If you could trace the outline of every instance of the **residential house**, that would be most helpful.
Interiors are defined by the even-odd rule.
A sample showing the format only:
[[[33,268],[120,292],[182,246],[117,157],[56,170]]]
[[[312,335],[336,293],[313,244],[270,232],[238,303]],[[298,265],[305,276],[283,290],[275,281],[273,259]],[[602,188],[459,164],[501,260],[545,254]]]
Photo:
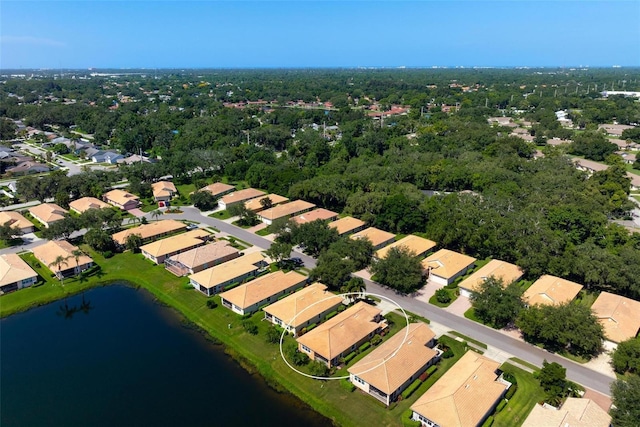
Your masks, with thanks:
[[[588,172],[590,174],[608,169],[608,165],[589,160],[576,158],[578,159],[572,159],[577,169]]]
[[[605,131],[608,135],[615,136],[621,136],[623,131],[629,129],[633,129],[634,127],[635,126],[616,124],[600,124],[598,127],[599,131],[601,129]]]
[[[47,228],[53,223],[60,220],[64,219],[69,212],[56,204],[50,203],[45,203],[29,208],[28,210],[30,214]]]
[[[312,324],[318,324],[329,313],[337,309],[342,303],[342,298],[328,291],[326,285],[319,283],[314,283],[278,301],[271,304],[264,309],[266,320],[285,329],[295,337],[299,335],[302,329]]]
[[[413,420],[420,421],[423,426],[436,427],[473,427],[480,426],[493,411],[511,384],[503,379],[499,369],[500,363],[494,361],[472,351],[468,351],[437,381],[411,406]]]
[[[291,218],[291,221],[299,225],[312,222],[318,220],[324,221],[326,222],[334,219],[338,217],[338,213],[322,208],[318,208],[295,216]]]
[[[4,254],[0,256],[0,295],[30,286],[36,283],[38,275],[29,265],[16,254]]]
[[[614,345],[632,338],[636,337],[640,328],[640,302],[632,299],[602,291],[591,307],[594,314],[603,326],[606,339]]]
[[[290,198],[284,197],[276,194],[270,193],[272,194],[265,195],[258,197],[252,199],[245,202],[245,207],[249,210],[254,212],[258,212],[265,209],[262,200],[269,199],[271,203],[271,207],[279,205],[288,202]]]
[[[388,406],[414,381],[430,366],[438,361],[441,352],[433,348],[435,344],[435,333],[424,323],[411,323],[401,330],[348,369],[349,379],[355,386],[379,400]]]
[[[91,158],[92,162],[97,163],[101,163],[116,164],[119,160],[123,160],[124,156],[118,153],[111,151],[104,151],[100,150],[92,155]]]
[[[34,255],[43,265],[48,267],[53,272],[57,278],[70,277],[74,276],[85,270],[91,268],[94,264],[93,259],[85,254],[79,255],[76,261],[75,251],[79,251],[78,247],[73,245],[65,240],[57,240],[55,241],[49,241],[45,244],[31,249]],[[54,264],[59,256],[66,261],[59,265]]]
[[[18,176],[49,172],[50,170],[49,166],[44,164],[31,161],[22,161],[15,166],[10,168],[6,169],[6,172],[14,176]]]
[[[539,305],[560,305],[571,301],[576,297],[583,287],[583,286],[577,283],[550,275],[544,275],[537,280],[524,292],[523,299],[528,306]]]
[[[631,190],[635,191],[640,190],[640,176],[632,173],[631,172],[627,172],[627,176],[630,180]]]
[[[392,248],[404,247],[413,253],[416,257],[421,258],[425,256],[428,252],[436,246],[436,242],[414,235],[407,235],[407,236],[375,252],[374,256],[378,259],[382,259],[386,257],[388,252]]]
[[[32,233],[34,230],[34,226],[31,222],[18,212],[14,211],[0,211],[0,224],[4,225],[8,223],[11,227],[20,229],[20,232],[23,234]]]
[[[157,202],[166,202],[171,200],[177,194],[177,190],[175,186],[172,182],[168,181],[159,181],[151,185],[154,199]]]
[[[203,229],[196,229],[188,232],[169,237],[141,246],[140,249],[142,254],[156,264],[162,264],[166,258],[185,252],[197,247],[204,245],[210,236],[210,233]]]
[[[152,160],[148,157],[136,154],[132,154],[134,155],[117,160],[118,165],[119,164],[126,164],[128,165],[136,163],[152,163]]]
[[[300,200],[296,200],[291,202],[275,206],[257,213],[258,218],[265,224],[270,225],[276,220],[281,219],[287,219],[293,216],[310,210],[314,208],[315,204]]]
[[[266,264],[261,253],[254,252],[213,267],[203,270],[190,276],[189,279],[192,286],[208,296],[212,296],[221,292],[227,287],[251,277],[255,277]]]
[[[514,123],[512,118],[510,117],[490,117],[487,119],[489,124],[496,124],[497,126],[514,127],[519,126],[515,123]]]
[[[192,275],[198,272],[234,259],[240,256],[239,251],[231,246],[227,241],[222,240],[210,243],[170,257],[164,260],[165,268],[174,274],[178,276]]]
[[[442,249],[422,260],[422,265],[428,277],[433,282],[445,286],[453,282],[458,277],[463,275],[474,266],[476,259],[472,257],[446,249]]]
[[[119,189],[113,189],[103,195],[103,200],[123,210],[128,210],[136,208],[140,205],[139,197],[126,191]]]
[[[339,235],[346,235],[359,232],[366,228],[366,223],[356,218],[349,216],[347,216],[336,220],[328,224],[330,228],[331,227],[337,230]]]
[[[219,182],[205,186],[197,191],[206,191],[212,194],[216,198],[222,197],[224,195],[232,192],[236,189],[234,186],[226,184]]]
[[[287,274],[282,271],[276,271],[224,292],[220,294],[221,302],[223,306],[241,315],[251,314],[257,311],[263,306],[269,304],[278,300],[278,298],[306,285],[309,278],[295,271],[289,271]]]
[[[227,209],[231,206],[239,204],[261,196],[265,196],[265,192],[252,188],[248,188],[246,189],[240,190],[229,193],[220,198],[218,202],[220,207],[223,209]]]
[[[591,399],[568,397],[560,408],[556,408],[546,404],[536,404],[525,420],[521,427],[611,427],[611,416],[603,409]]]
[[[122,247],[126,245],[126,242],[129,235],[136,234],[140,236],[144,244],[158,239],[164,236],[186,230],[186,225],[180,221],[172,220],[160,220],[130,228],[121,231],[113,234],[112,237],[116,244]]]
[[[70,210],[79,214],[81,214],[91,209],[99,209],[110,208],[112,206],[96,198],[92,197],[83,197],[69,203]]]
[[[487,264],[480,268],[459,284],[460,295],[470,298],[473,293],[478,293],[481,289],[481,285],[490,277],[502,280],[505,287],[506,286],[520,279],[524,273],[519,267],[513,264],[499,260],[491,260]]]
[[[307,333],[297,338],[298,349],[308,355],[310,359],[324,363],[330,368],[339,364],[340,359],[353,351],[376,334],[386,328],[387,326],[381,315],[381,310],[362,301],[343,311]]]
[[[350,238],[354,240],[364,239],[368,239],[372,244],[374,250],[378,250],[389,244],[393,243],[395,240],[395,234],[381,230],[374,227],[370,227],[358,232],[351,235]]]

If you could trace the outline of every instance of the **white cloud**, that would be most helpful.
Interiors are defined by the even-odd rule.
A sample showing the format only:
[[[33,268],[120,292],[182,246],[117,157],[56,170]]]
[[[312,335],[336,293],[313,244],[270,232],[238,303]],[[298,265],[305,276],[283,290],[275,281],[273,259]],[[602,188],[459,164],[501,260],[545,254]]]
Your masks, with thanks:
[[[0,44],[23,44],[44,46],[53,47],[66,47],[67,45],[60,41],[52,39],[29,36],[0,36]]]

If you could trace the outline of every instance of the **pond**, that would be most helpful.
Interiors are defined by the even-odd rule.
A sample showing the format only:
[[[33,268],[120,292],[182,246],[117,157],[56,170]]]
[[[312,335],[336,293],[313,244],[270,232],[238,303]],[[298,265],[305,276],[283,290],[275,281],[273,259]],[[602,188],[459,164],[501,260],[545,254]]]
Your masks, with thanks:
[[[251,375],[224,353],[222,348],[208,341],[203,334],[183,326],[178,315],[171,309],[155,303],[152,296],[145,291],[119,285],[111,285],[0,320],[0,422],[2,426],[232,426],[238,425],[271,426],[295,425],[326,426],[331,423],[293,396],[275,392],[259,376]]]

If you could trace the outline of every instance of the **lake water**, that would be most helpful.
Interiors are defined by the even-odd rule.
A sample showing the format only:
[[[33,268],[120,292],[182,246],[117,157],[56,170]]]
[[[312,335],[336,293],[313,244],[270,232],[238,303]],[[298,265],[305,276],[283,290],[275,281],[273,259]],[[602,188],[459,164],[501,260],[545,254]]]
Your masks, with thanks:
[[[330,422],[290,395],[277,393],[268,387],[260,377],[249,374],[200,333],[182,326],[178,317],[171,309],[156,304],[147,292],[113,284],[107,287],[94,289],[83,294],[58,302],[9,317],[0,321],[0,423],[3,427],[16,426],[241,426],[328,426]]]

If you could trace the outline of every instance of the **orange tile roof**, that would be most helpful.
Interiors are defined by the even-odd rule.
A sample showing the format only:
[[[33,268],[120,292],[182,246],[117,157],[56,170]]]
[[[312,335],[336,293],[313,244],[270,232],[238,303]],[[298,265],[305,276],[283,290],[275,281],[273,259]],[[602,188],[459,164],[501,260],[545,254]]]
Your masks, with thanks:
[[[424,269],[430,267],[432,272],[438,276],[448,279],[454,276],[475,262],[475,258],[456,252],[446,249],[441,249],[421,262]]]
[[[640,301],[633,300],[625,297],[606,292],[602,292],[591,307],[592,310],[603,326],[606,338],[615,343],[619,343],[634,337],[637,335],[640,328]]]
[[[329,220],[337,217],[338,213],[322,208],[319,208],[306,212],[291,218],[292,221],[298,224],[302,224],[312,222],[316,220]]]
[[[167,181],[159,181],[151,185],[153,194],[155,198],[164,197],[169,197],[177,193],[177,190],[173,182]]]
[[[132,200],[135,201],[139,201],[139,197],[133,194],[123,190],[119,189],[114,189],[104,194],[103,197],[107,200],[122,206],[126,204],[127,202]]]
[[[544,305],[558,305],[573,300],[584,286],[577,283],[550,275],[543,275],[530,286],[523,294],[523,299],[528,305],[532,306],[537,304]]]
[[[424,253],[428,251],[436,246],[436,242],[418,236],[412,235],[407,235],[407,236],[379,250],[375,254],[376,258],[380,259],[385,258],[388,252],[391,248],[403,246],[415,254],[420,254]]]
[[[264,311],[279,319],[293,327],[303,324],[319,314],[342,304],[342,298],[328,291],[326,285],[319,283],[316,283],[304,288],[266,307]]]
[[[234,190],[235,188],[234,186],[218,182],[206,186],[197,191],[206,191],[210,192],[213,196],[218,197],[229,192]]]
[[[249,273],[257,271],[259,268],[254,265],[265,258],[258,252],[254,252],[224,263],[201,271],[189,276],[189,279],[206,288],[213,288],[218,285],[237,278]]]
[[[76,262],[72,252],[79,249],[79,248],[64,240],[60,240],[56,241],[50,241],[43,245],[33,248],[32,251],[36,258],[49,269],[56,269],[52,264],[58,256],[62,256],[64,258],[68,258],[67,261],[68,264],[63,267],[62,270],[75,267]],[[86,255],[81,255],[78,260],[78,265],[81,265],[93,262],[93,259]]]
[[[0,224],[5,225],[8,221],[11,227],[16,227],[21,229],[30,227],[34,227],[33,223],[32,223],[22,215],[18,212],[12,211],[0,211]]]
[[[311,331],[296,339],[298,342],[324,357],[331,360],[344,352],[371,333],[375,331],[380,327],[379,323],[375,321],[376,316],[380,315],[381,310],[363,302],[359,302],[320,325]]]
[[[539,404],[535,405],[533,409],[525,420],[521,427],[609,427],[611,423],[611,416],[590,399],[569,397],[562,406],[558,409],[550,407],[544,407]]]
[[[460,288],[475,292],[479,291],[482,284],[488,278],[492,276],[498,279],[502,279],[505,286],[520,279],[524,273],[518,266],[501,260],[492,260],[488,263],[480,268],[459,284]]]
[[[277,271],[253,280],[247,283],[220,294],[220,297],[243,309],[251,306],[262,301],[271,296],[275,295],[280,292],[287,290],[306,281],[308,277],[294,271],[289,271],[287,274],[281,271]]]
[[[237,203],[243,202],[260,196],[265,195],[265,192],[252,188],[248,188],[246,189],[240,190],[226,194],[219,200],[226,205],[231,205]]]
[[[186,225],[180,221],[172,220],[160,220],[123,230],[112,235],[113,240],[120,245],[124,245],[128,236],[132,234],[137,234],[144,240],[150,239],[161,235],[186,229]]]
[[[169,237],[141,246],[140,250],[145,252],[155,257],[165,256],[166,255],[187,249],[192,248],[196,245],[204,244],[204,239],[210,236],[210,233],[203,229],[196,229],[188,232]]]
[[[395,234],[373,227],[368,227],[370,228],[365,229],[350,236],[350,238],[355,240],[360,239],[367,238],[372,244],[375,247],[391,239],[395,238]]]
[[[37,273],[23,260],[16,254],[4,254],[0,256],[0,287],[37,276]]]
[[[262,211],[258,213],[258,216],[265,219],[272,220],[272,221],[280,218],[284,218],[293,215],[295,215],[305,210],[311,209],[315,207],[315,204],[307,202],[303,200],[296,200],[291,202],[279,205]]]
[[[348,216],[339,219],[330,223],[329,222],[329,227],[336,228],[339,234],[340,235],[348,233],[352,231],[361,227],[365,226],[365,222],[353,217]]]
[[[222,241],[213,242],[170,257],[172,261],[180,263],[188,268],[192,268],[200,266],[206,263],[214,262],[230,255],[238,254],[238,250],[230,246],[229,242],[221,240]]]
[[[83,213],[90,209],[96,209],[109,208],[112,206],[94,197],[84,197],[73,201],[69,203],[70,208],[76,212]]]
[[[245,203],[245,207],[249,210],[256,212],[264,209],[261,203],[261,200],[268,198],[271,200],[273,206],[281,204],[289,201],[289,198],[275,194],[271,193],[272,194],[265,195],[249,200]]]
[[[42,221],[48,224],[63,219],[69,212],[56,204],[50,203],[46,203],[29,208],[28,210],[33,216]]]
[[[349,373],[357,376],[369,384],[389,395],[393,393],[438,354],[435,350],[426,346],[435,337],[435,333],[424,323],[412,323],[405,327],[347,370]]]
[[[454,427],[474,427],[478,425],[507,388],[506,384],[496,381],[497,377],[496,371],[501,364],[469,350],[435,383],[411,406],[412,410],[441,426]]]

